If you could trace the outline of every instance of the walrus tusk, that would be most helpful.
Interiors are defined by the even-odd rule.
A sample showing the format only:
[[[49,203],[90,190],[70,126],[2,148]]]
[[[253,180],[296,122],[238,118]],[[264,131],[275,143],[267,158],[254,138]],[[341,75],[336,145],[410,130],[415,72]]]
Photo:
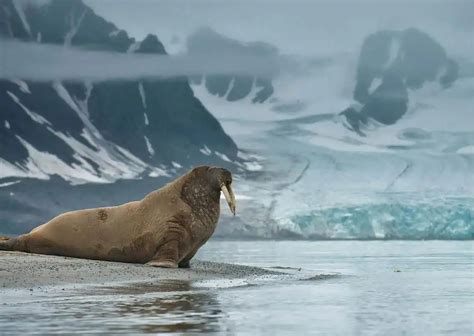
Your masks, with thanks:
[[[231,187],[229,185],[229,190],[225,184],[221,184],[221,189],[229,206],[230,209],[234,216],[236,211],[235,197]]]

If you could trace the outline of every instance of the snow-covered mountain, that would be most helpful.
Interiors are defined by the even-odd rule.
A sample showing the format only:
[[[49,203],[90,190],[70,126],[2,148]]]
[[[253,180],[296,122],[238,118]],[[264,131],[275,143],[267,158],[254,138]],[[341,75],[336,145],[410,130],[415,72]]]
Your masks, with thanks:
[[[301,59],[300,71],[286,72],[272,80],[272,97],[261,103],[253,102],[256,87],[245,97],[231,102],[212,91],[203,83],[192,85],[196,95],[221,122],[224,128],[241,147],[253,149],[264,158],[267,175],[236,186],[237,192],[249,198],[240,200],[241,213],[239,225],[225,225],[221,235],[323,239],[454,239],[470,239],[474,237],[474,122],[473,103],[474,77],[461,70],[467,68],[457,64],[456,55],[450,55],[434,37],[414,28],[398,31],[382,31],[369,34],[359,50],[345,54],[336,53],[324,58]]]
[[[28,177],[46,179],[50,175],[57,174],[73,184],[89,182],[110,182],[123,178],[134,178],[144,174],[154,176],[166,174],[166,168],[187,167],[192,163],[210,161],[205,149],[209,147],[235,161],[238,149],[231,138],[224,133],[218,122],[193,95],[186,79],[162,81],[155,80],[103,82],[99,83],[85,82],[65,82],[35,83],[15,79],[0,81],[0,94],[2,134],[2,145],[0,156],[3,166],[1,177]],[[149,35],[142,41],[136,41],[112,24],[105,21],[80,1],[53,1],[43,6],[22,6],[16,1],[5,1],[1,7],[1,31],[3,38],[14,38],[45,44],[61,44],[98,50],[111,50],[123,52],[165,54],[165,49],[155,35]]]
[[[105,197],[102,201],[96,199],[98,187],[73,188],[87,183],[110,184],[122,180],[149,180],[149,192],[169,179],[197,164],[215,164],[230,167],[235,171],[245,171],[245,160],[239,158],[236,144],[223,130],[220,124],[194,95],[186,78],[107,81],[103,82],[61,81],[41,82],[25,81],[20,78],[0,79],[0,222],[9,224],[0,231],[22,231],[32,227],[61,211],[86,205],[90,206],[112,202]],[[80,0],[37,2],[6,0],[0,2],[0,49],[2,41],[19,40],[42,45],[58,45],[89,50],[129,53],[166,54],[165,48],[156,36],[149,35],[141,41],[136,41],[114,25],[96,14]],[[145,185],[135,187],[138,183],[130,182],[116,202],[139,197],[147,191]],[[27,194],[35,194],[37,186],[39,200],[31,200]],[[46,190],[58,189],[54,195],[47,195]],[[8,68],[8,61],[2,60],[0,66]],[[115,186],[109,185],[101,188],[114,190]]]
[[[230,55],[267,61],[272,72],[193,75],[189,82],[185,79],[90,82],[34,82],[15,79],[0,81],[0,221],[3,232],[25,231],[64,210],[120,203],[141,197],[195,163],[213,163],[230,167],[236,173],[237,217],[229,218],[225,212],[215,235],[225,237],[330,239],[474,239],[474,67],[470,59],[433,32],[404,26],[383,30],[364,30],[363,35],[347,32],[332,34],[329,20],[314,34],[314,46],[305,34],[304,54],[284,54],[284,42],[298,42],[298,36],[287,35],[271,40],[277,44],[232,38],[205,27],[175,40],[171,49],[189,56],[215,53],[213,60]],[[43,6],[18,5],[32,3],[7,0],[0,5],[0,32],[3,37],[100,51],[165,54],[165,48],[153,34],[138,42],[97,15],[79,0],[42,2]],[[168,41],[173,41],[174,31],[168,31]]]
[[[193,83],[197,85],[202,83],[211,94],[221,97],[230,102],[236,101],[250,96],[252,103],[261,103],[270,98],[274,91],[272,84],[271,79],[258,76],[231,75],[205,75],[193,78]],[[277,58],[277,49],[267,43],[259,42],[243,43],[234,39],[228,38],[216,32],[209,28],[205,27],[200,29],[190,36],[187,41],[187,50],[189,53],[204,54],[211,49],[216,49],[224,54],[259,57],[271,60]]]
[[[369,123],[369,119],[387,125],[395,124],[407,111],[410,103],[409,90],[413,92],[422,88],[426,82],[435,82],[441,90],[451,87],[458,77],[458,66],[457,62],[449,58],[443,47],[427,34],[417,29],[412,28],[402,31],[382,31],[369,35],[363,43],[357,67],[356,82],[353,98],[357,103],[340,112],[347,120],[348,128],[364,136],[362,129]]]

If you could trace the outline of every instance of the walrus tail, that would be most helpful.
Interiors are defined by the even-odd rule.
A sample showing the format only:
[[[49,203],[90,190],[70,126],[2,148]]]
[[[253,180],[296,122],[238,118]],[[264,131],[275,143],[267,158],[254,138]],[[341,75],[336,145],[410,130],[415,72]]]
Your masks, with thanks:
[[[9,251],[14,251],[17,239],[16,238],[12,238],[0,236],[0,250]]]

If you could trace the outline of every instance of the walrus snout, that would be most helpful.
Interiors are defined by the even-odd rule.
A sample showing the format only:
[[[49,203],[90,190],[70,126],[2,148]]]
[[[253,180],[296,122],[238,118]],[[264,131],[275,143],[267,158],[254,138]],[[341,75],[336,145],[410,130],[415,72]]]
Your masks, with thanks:
[[[223,168],[213,167],[209,167],[209,171],[211,175],[212,183],[217,186],[223,194],[228,204],[229,208],[235,217],[236,209],[236,205],[235,196],[231,185],[232,183],[232,173],[228,170]]]

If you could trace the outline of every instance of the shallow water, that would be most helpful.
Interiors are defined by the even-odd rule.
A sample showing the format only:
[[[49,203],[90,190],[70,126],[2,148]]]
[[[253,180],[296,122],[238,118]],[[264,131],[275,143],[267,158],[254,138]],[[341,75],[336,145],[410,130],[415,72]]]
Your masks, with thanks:
[[[64,296],[64,292],[32,295],[30,300],[8,305],[0,305],[0,334],[25,333],[48,334],[58,332],[138,333],[199,332],[231,334],[330,334],[334,335],[383,334],[433,335],[438,334],[472,335],[474,331],[474,242],[470,241],[355,241],[308,242],[296,241],[284,242],[262,241],[255,242],[215,241],[205,245],[198,255],[200,259],[229,262],[270,268],[290,273],[290,276],[268,276],[262,279],[206,281],[192,282],[172,280],[138,285],[77,290],[72,295]]]

